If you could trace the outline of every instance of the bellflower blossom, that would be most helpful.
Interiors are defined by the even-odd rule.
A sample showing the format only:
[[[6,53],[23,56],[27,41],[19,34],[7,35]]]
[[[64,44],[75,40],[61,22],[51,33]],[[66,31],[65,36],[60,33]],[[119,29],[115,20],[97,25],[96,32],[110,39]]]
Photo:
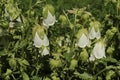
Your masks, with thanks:
[[[89,40],[87,36],[83,33],[79,39],[77,45],[82,48],[87,47],[85,46],[89,45]]]
[[[94,47],[92,51],[89,59],[90,61],[94,61],[96,59],[100,59],[106,57],[105,54],[105,46],[102,41],[98,42],[97,42]]]
[[[101,36],[100,30],[98,28],[97,32],[94,27],[92,27],[89,34],[89,38],[92,39],[97,38],[98,40]]]
[[[47,27],[48,29],[49,27],[50,26],[54,25],[54,24],[56,21],[55,15],[52,15],[48,9],[48,14],[46,19],[43,20],[43,25]]]
[[[33,39],[35,47],[39,48],[43,46],[48,46],[49,45],[49,41],[46,35],[44,33],[44,38],[42,39],[40,38],[37,32],[36,33],[34,39]]]
[[[90,23],[90,25],[91,29],[90,27],[89,37],[90,39],[94,39],[95,38],[100,39],[101,35],[99,28],[101,25],[98,21],[94,21]]]
[[[43,47],[42,50],[39,51],[39,54],[40,52],[42,56],[49,54],[49,49],[48,51],[47,46],[49,46],[49,41],[45,33],[42,39],[41,37],[40,37],[38,33],[39,32],[36,32],[33,40],[34,44],[33,45],[38,48],[41,49],[39,48]]]

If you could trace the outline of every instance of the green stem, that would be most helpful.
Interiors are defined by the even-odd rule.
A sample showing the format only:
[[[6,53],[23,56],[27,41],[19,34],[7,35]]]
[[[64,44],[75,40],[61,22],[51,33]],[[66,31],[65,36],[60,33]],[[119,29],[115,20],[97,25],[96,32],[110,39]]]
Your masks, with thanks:
[[[107,70],[112,69],[116,69],[114,70],[120,69],[119,65],[118,67],[112,66],[107,66],[107,67],[97,73],[94,77],[97,78],[97,76]]]
[[[119,14],[119,10],[118,6],[119,8],[119,3],[120,1],[118,0],[117,3],[116,11],[117,13],[117,17]]]
[[[13,74],[11,75],[13,78],[13,80],[17,80],[16,79]]]
[[[31,9],[32,0],[29,0],[29,9]]]
[[[71,23],[67,15],[63,9],[63,12],[65,15],[67,19],[69,24],[71,24]]]

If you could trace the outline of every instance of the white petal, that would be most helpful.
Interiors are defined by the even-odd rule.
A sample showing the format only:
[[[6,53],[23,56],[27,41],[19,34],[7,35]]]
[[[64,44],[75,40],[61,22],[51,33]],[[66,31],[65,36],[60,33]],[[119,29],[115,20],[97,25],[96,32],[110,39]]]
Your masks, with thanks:
[[[96,33],[96,38],[99,39],[100,39],[101,35],[100,31],[99,29]]]
[[[94,54],[93,56],[92,52],[89,58],[89,61],[94,61],[95,59]]]
[[[99,43],[96,43],[94,48],[93,49],[93,54],[95,57],[95,58],[99,59],[105,57],[105,47],[101,42],[97,42]]]
[[[43,20],[43,25],[48,27],[54,25],[54,24],[56,21],[55,15],[53,16],[48,10],[48,15],[46,19]]]
[[[48,46],[49,45],[49,41],[46,35],[44,35],[43,44],[44,46]]]
[[[49,50],[45,47],[42,53],[41,54],[42,56],[47,55],[49,54]]]
[[[19,22],[21,22],[21,20],[20,15],[16,20]]]
[[[89,41],[88,37],[84,34],[81,34],[83,35],[79,38],[78,45],[78,46],[82,48],[86,47],[89,43]]]
[[[89,36],[90,39],[94,39],[96,37],[96,33],[94,27],[92,27],[90,31]]]
[[[43,42],[40,38],[37,32],[36,33],[34,39],[33,39],[35,47],[40,48],[43,44]]]

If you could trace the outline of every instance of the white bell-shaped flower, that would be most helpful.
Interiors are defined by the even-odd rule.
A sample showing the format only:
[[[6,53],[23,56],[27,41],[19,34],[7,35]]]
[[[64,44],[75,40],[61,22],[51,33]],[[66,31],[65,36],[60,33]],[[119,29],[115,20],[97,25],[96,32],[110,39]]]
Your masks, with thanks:
[[[43,46],[48,46],[49,45],[49,41],[46,35],[44,33],[44,38],[42,39],[40,38],[37,32],[36,33],[34,39],[33,39],[35,47],[39,48]]]
[[[96,59],[94,58],[99,59],[100,59],[104,57],[106,57],[105,54],[105,46],[102,41],[98,42],[97,42],[94,47],[92,51],[91,55],[89,59],[90,61],[94,61]]]
[[[48,9],[48,14],[46,19],[43,20],[43,25],[47,27],[48,29],[49,27],[50,26],[54,25],[54,24],[56,21],[55,15],[52,15]]]
[[[83,33],[79,39],[77,45],[82,48],[87,47],[85,46],[89,45],[89,38]]]
[[[47,47],[44,47],[44,48],[41,54],[42,56],[50,54],[49,53],[49,49],[48,51]]]
[[[93,26],[90,30],[89,37],[91,39],[97,38],[98,40],[101,36],[101,34],[99,29],[98,28],[97,32]]]

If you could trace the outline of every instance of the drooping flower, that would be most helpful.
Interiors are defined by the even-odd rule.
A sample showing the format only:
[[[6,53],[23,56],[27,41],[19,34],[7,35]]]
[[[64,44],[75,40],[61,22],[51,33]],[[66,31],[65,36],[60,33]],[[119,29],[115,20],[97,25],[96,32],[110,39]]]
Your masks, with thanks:
[[[43,25],[47,27],[54,25],[54,24],[56,21],[55,15],[52,15],[48,9],[48,14],[46,19],[43,20]]]
[[[89,39],[87,35],[87,30],[85,29],[81,29],[78,33],[77,35],[78,39],[77,45],[81,48],[83,48],[87,46],[88,44],[89,46]]]
[[[100,59],[106,57],[105,54],[105,44],[101,41],[100,41],[96,43],[92,51],[89,59],[90,61],[94,61],[96,59]]]
[[[46,35],[44,33],[44,38],[43,39],[39,37],[38,33],[36,32],[34,39],[33,39],[35,47],[39,48],[43,46],[48,46],[49,45],[49,41]]]
[[[43,26],[38,25],[34,27],[33,30],[32,35],[33,33],[33,41],[34,43],[33,44],[35,47],[40,49],[39,52],[39,54],[40,52],[42,56],[49,54],[49,50],[47,48],[49,45],[49,41],[46,34],[45,34]]]
[[[100,23],[97,21],[93,21],[95,22],[91,22],[90,25],[91,29],[90,27],[89,37],[90,39],[94,39],[95,38],[99,39],[101,36],[100,29],[99,31]]]
[[[55,21],[56,23],[55,11],[53,6],[49,4],[48,4],[44,6],[43,9],[43,25],[48,28],[50,28],[48,27],[54,25]]]
[[[89,43],[89,40],[87,36],[83,33],[81,37],[79,38],[78,42],[78,46],[82,48],[86,47]]]
[[[97,33],[94,28],[95,27],[92,27],[89,34],[89,38],[92,39],[97,38],[98,40],[101,36],[100,31],[98,29]]]

